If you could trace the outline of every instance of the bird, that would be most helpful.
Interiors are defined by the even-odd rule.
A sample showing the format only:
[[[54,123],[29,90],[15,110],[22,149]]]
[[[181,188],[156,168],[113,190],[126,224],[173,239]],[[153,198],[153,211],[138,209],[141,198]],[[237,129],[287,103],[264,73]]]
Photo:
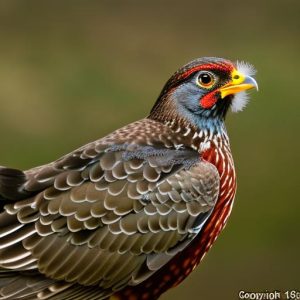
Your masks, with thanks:
[[[248,101],[248,89],[258,89],[253,65],[243,62],[233,62],[224,58],[202,57],[192,61],[177,70],[165,84],[148,116],[123,127],[95,141],[89,143],[50,163],[24,171],[7,167],[0,167],[0,202],[1,206],[0,223],[0,300],[23,299],[70,299],[149,300],[157,299],[169,289],[178,285],[195,269],[225,226],[233,206],[236,190],[236,174],[228,136],[225,125],[225,117],[230,109],[235,112],[243,109]]]

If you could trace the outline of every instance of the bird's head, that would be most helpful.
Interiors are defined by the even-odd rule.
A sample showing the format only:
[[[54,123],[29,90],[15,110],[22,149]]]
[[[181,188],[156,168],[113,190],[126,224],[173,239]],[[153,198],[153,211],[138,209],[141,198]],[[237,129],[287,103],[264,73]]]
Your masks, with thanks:
[[[163,121],[174,121],[182,119],[198,127],[203,127],[203,124],[212,124],[223,121],[230,106],[233,111],[241,111],[246,104],[248,99],[245,91],[252,88],[258,88],[256,81],[252,76],[255,72],[254,68],[250,65],[246,63],[237,63],[235,64],[230,61],[220,58],[208,57],[194,60],[181,68],[168,80],[152,110],[149,117]]]

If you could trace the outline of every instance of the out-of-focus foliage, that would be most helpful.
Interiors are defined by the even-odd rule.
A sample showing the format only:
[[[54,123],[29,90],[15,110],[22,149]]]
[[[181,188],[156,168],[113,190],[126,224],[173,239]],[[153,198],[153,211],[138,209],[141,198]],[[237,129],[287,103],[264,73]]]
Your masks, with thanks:
[[[300,212],[299,185],[299,72],[300,68],[299,21],[300,2],[296,0],[267,1],[142,1],[21,1],[10,0],[0,2],[0,135],[1,139],[0,164],[24,169],[48,162],[127,123],[143,117],[147,114],[168,77],[181,65],[194,58],[204,56],[218,56],[249,61],[258,69],[257,78],[260,89],[259,93],[252,93],[252,100],[244,112],[228,116],[227,122],[238,174],[238,191],[233,212],[226,229],[197,270],[181,285],[165,294],[161,299],[236,299],[240,289],[253,291],[299,289]]]

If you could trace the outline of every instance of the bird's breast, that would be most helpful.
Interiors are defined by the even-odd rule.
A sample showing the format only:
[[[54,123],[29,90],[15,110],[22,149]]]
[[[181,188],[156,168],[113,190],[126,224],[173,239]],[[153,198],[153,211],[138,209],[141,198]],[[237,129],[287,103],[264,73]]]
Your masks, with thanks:
[[[203,230],[200,241],[199,240],[199,245],[206,245],[201,260],[226,224],[228,218],[231,212],[232,207],[236,191],[236,175],[232,155],[230,149],[228,145],[223,145],[220,147],[216,147],[213,143],[212,146],[203,153],[201,158],[211,163],[217,168],[220,178],[220,184],[219,197],[216,205],[211,216]]]
[[[129,287],[121,292],[118,299],[129,299],[129,294],[134,300],[143,299],[156,299],[163,292],[172,287],[177,285],[185,279],[194,269],[199,263],[212,245],[221,231],[224,227],[231,210],[236,189],[236,178],[232,156],[229,147],[216,147],[215,143],[210,143],[210,147],[204,150],[201,155],[201,159],[209,162],[217,168],[220,176],[220,188],[217,203],[211,215],[198,235],[194,239],[189,246],[179,253],[160,270],[147,280],[139,285],[134,287]]]
[[[219,196],[215,207],[210,217],[205,224],[202,230],[189,246],[181,253],[174,260],[169,266],[169,273],[177,272],[180,274],[173,286],[177,285],[186,277],[190,274],[203,258],[210,248],[218,236],[221,231],[225,226],[231,211],[236,190],[236,177],[234,165],[229,145],[221,144],[222,147],[218,147],[212,142],[210,147],[201,153],[201,159],[205,160],[213,164],[218,170],[220,177],[220,185]]]

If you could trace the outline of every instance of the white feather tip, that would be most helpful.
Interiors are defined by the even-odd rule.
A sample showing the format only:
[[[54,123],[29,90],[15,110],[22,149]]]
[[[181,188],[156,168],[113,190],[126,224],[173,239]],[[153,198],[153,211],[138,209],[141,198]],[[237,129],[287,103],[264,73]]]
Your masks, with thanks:
[[[236,66],[238,71],[247,76],[251,76],[255,75],[257,71],[256,70],[252,64],[251,66],[251,64],[244,61],[237,61]]]

